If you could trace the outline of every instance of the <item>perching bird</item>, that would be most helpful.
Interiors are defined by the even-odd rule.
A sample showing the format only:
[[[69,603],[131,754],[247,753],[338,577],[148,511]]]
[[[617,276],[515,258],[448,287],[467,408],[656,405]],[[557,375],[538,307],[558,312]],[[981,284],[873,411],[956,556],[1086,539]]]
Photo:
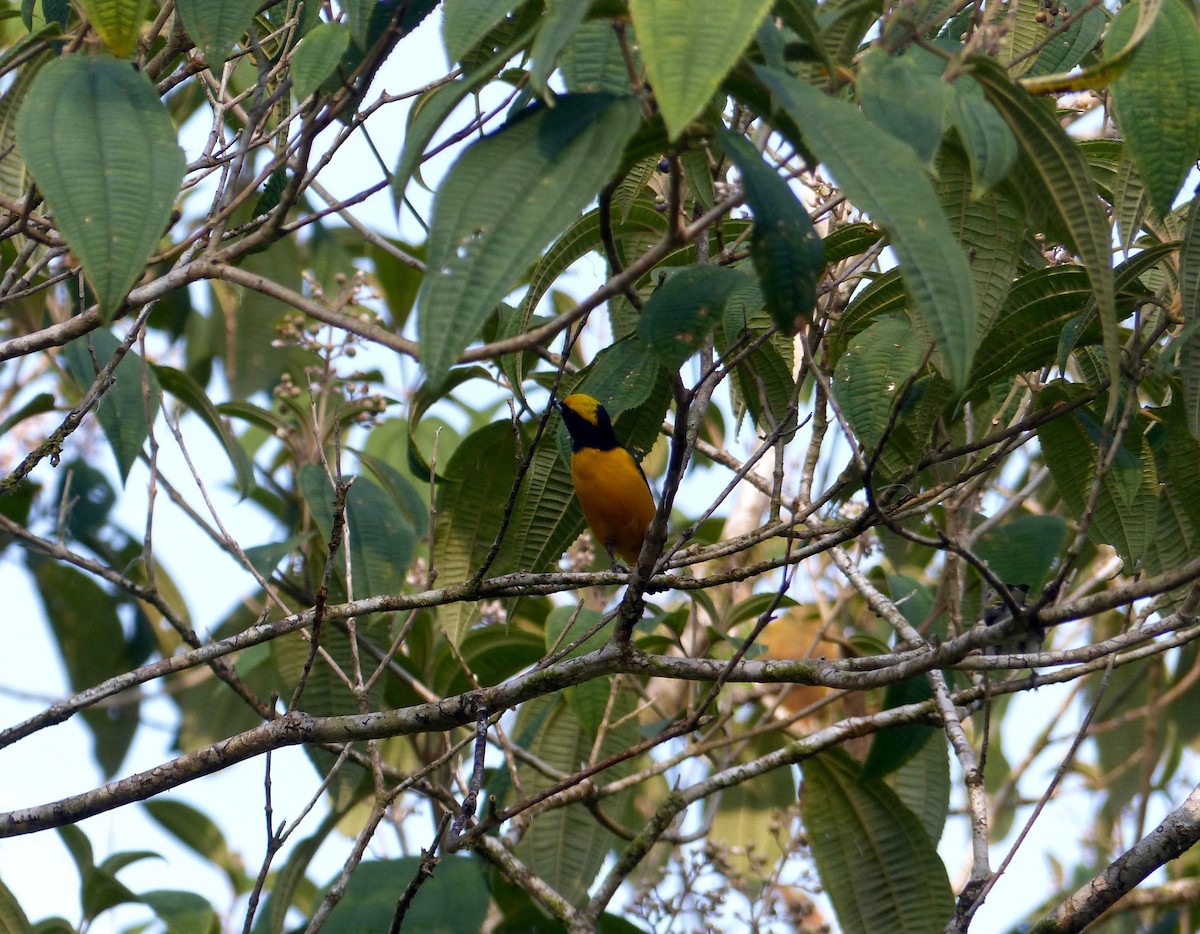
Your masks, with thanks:
[[[648,526],[656,513],[654,500],[645,476],[637,460],[616,438],[609,416],[604,407],[593,397],[577,393],[567,396],[557,404],[573,442],[571,465],[573,482],[587,523],[596,539],[606,550],[615,565],[617,556],[632,564],[638,559]]]
[[[1036,654],[1041,652],[1044,639],[1044,630],[1035,622],[1031,622],[1001,641],[985,646],[983,654],[992,655],[1023,654]],[[982,613],[982,620],[988,626],[997,626],[1012,619],[1012,614],[1008,604],[996,592],[991,592]],[[1028,585],[1018,584],[1007,587],[1013,602],[1018,609],[1024,609],[1027,603]]]

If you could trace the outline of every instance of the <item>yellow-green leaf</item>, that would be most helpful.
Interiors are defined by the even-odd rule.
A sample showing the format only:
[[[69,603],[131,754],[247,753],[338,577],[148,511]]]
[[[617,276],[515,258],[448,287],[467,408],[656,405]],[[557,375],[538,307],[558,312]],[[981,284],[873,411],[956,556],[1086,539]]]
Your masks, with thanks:
[[[81,0],[85,14],[108,48],[115,55],[122,58],[127,57],[135,47],[140,29],[145,18],[148,0]]]
[[[630,0],[630,12],[651,85],[671,138],[675,139],[710,100],[721,82],[748,44],[771,7],[771,0],[740,0],[734,3],[723,0]]]

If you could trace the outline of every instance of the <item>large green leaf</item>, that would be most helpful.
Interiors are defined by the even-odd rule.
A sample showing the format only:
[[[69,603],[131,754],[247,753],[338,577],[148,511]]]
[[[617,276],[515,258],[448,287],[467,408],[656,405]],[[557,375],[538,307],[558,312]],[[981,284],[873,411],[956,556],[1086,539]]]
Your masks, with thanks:
[[[473,48],[519,4],[514,0],[446,0],[444,6],[442,34],[448,56],[453,61],[462,61]]]
[[[1046,204],[1052,207],[1070,235],[1089,275],[1101,324],[1105,353],[1114,387],[1119,377],[1120,340],[1111,252],[1111,234],[1108,222],[1083,156],[1052,113],[1011,81],[1002,68],[989,58],[973,57],[967,64],[968,71],[982,86],[987,97],[1005,118],[1032,166],[1041,185]]]
[[[976,334],[979,345],[1003,308],[1018,267],[1019,252],[1025,229],[1024,217],[1019,204],[1008,192],[998,189],[981,193],[976,190],[964,159],[957,149],[945,147],[940,155],[935,188],[951,229],[970,256],[970,271],[977,300]],[[981,101],[981,106],[991,106]]]
[[[921,363],[922,353],[906,320],[884,317],[853,339],[834,370],[833,389],[842,410],[869,457],[883,438],[896,403],[898,393],[915,375]]]
[[[73,693],[82,691],[129,670],[129,654],[123,628],[112,598],[87,575],[63,563],[39,560],[30,562],[44,608]],[[139,721],[139,705],[133,700],[108,709],[89,708],[81,714],[93,735],[93,753],[105,776],[112,776],[120,766],[131,743]]]
[[[375,483],[360,474],[347,492],[345,514],[355,597],[398,593],[403,589],[407,567],[412,557],[416,537],[412,525],[391,496]],[[300,481],[304,496],[325,541],[330,541],[333,515],[332,502],[334,494],[321,468],[314,464],[305,464],[300,473]]]
[[[1160,218],[1167,215],[1186,175],[1200,155],[1200,31],[1194,3],[1166,0],[1127,68],[1111,85],[1115,117]],[[1139,13],[1139,2],[1123,4],[1109,28],[1106,44],[1117,50],[1127,44],[1134,33]]]
[[[922,744],[913,757],[887,776],[886,781],[909,811],[916,815],[925,829],[931,843],[936,847],[941,839],[950,804],[951,782],[949,748],[947,742],[940,738]]]
[[[148,0],[82,0],[82,5],[88,20],[114,55],[123,58],[129,55],[135,46],[148,4]]]
[[[503,508],[516,476],[516,456],[512,426],[507,422],[496,422],[475,431],[464,439],[446,465],[444,481],[438,485],[436,522],[434,530],[432,564],[446,585],[468,580],[481,564],[500,529]],[[438,609],[439,617],[454,644],[460,643],[479,614],[477,605],[469,602],[458,602]],[[512,522],[507,530],[511,541],[524,535],[524,528]]]
[[[25,97],[18,120],[17,137],[21,155],[54,212],[56,225],[80,260],[106,315],[117,312],[166,228],[186,165],[170,118],[149,78],[130,64],[105,55],[67,55],[42,67]]]
[[[646,303],[639,324],[639,333],[666,368],[675,370],[700,349],[704,341],[721,320],[727,299],[748,280],[744,275],[729,268],[709,265],[683,268],[674,273],[654,292]]]
[[[804,322],[810,320],[816,303],[816,284],[824,263],[823,241],[817,235],[808,212],[787,183],[772,169],[767,166],[754,148],[741,136],[724,131],[719,135],[720,144],[740,172],[747,202],[754,214],[755,222],[752,234],[752,259],[767,308],[779,329],[793,335]]]
[[[145,367],[140,356],[130,349],[114,371],[114,381],[100,401],[97,412],[101,427],[114,453],[123,480],[127,480],[130,470],[139,457],[149,432],[149,425],[158,412],[161,400],[161,393],[154,369]],[[68,372],[85,392],[96,379],[96,365],[105,366],[119,347],[120,341],[107,329],[99,329],[68,344],[64,351]]]
[[[604,95],[576,95],[560,98],[553,108],[537,107],[526,111],[499,131],[471,145],[450,170],[436,199],[429,243],[429,269],[419,297],[420,337],[423,363],[432,383],[440,383],[459,352],[473,339],[498,302],[513,287],[526,267],[578,214],[616,169],[625,142],[638,124],[639,110],[635,100]],[[478,197],[486,189],[488,198]]]
[[[591,0],[549,0],[531,51],[534,66],[530,77],[535,89],[544,94],[547,89],[547,81],[554,69],[559,55],[570,41],[583,22],[591,4]]]
[[[30,181],[29,172],[17,149],[17,119],[28,90],[38,70],[49,57],[49,53],[44,53],[29,62],[21,69],[12,85],[0,97],[0,194],[14,202],[19,201],[26,195]]]
[[[535,874],[571,903],[579,906],[586,898],[588,889],[594,882],[615,839],[580,803],[545,812],[538,816],[516,848],[516,853]],[[564,772],[576,770],[591,757],[595,738],[581,723],[563,695],[540,697],[521,706],[513,732],[515,742],[541,760]],[[554,780],[520,760],[518,767],[522,793],[530,795],[552,784]],[[602,749],[601,758],[611,754],[618,749]]]
[[[325,80],[334,72],[350,44],[351,36],[349,28],[341,23],[321,23],[301,39],[293,57],[291,70],[293,96],[299,101],[303,101],[320,87]]]
[[[923,934],[942,930],[954,912],[954,901],[946,871],[923,825],[883,781],[861,779],[857,765],[843,752],[837,749],[803,760],[802,815],[820,877],[836,911],[842,930],[850,934],[874,934],[883,930],[897,934]]]
[[[1017,143],[1005,120],[984,95],[982,89],[974,82],[956,81],[948,85],[947,118],[957,131],[970,160],[973,180],[979,193],[989,191],[1007,175],[1018,156]]]
[[[630,12],[651,84],[670,137],[674,140],[712,98],[720,83],[749,43],[771,7],[771,0],[743,0],[735,4],[721,0],[630,0]]]
[[[176,9],[189,36],[202,52],[211,71],[218,76],[232,47],[247,31],[260,4],[255,0],[177,0]]]
[[[911,148],[868,122],[858,110],[790,77],[764,68],[757,68],[758,75],[776,95],[787,112],[803,130],[804,140],[829,168],[848,197],[888,231],[912,300],[912,313],[921,316],[936,339],[941,367],[958,389],[965,386],[975,349],[975,300],[968,261],[949,228],[925,171]]]
[[[405,916],[404,929],[430,934],[454,934],[480,930],[486,917],[490,900],[485,878],[475,861],[465,856],[443,856],[438,861],[432,875],[422,883]],[[400,896],[407,885],[417,878],[421,859],[415,855],[398,859],[365,861],[357,867],[336,907],[321,930],[327,934],[357,934],[388,931]]]
[[[859,98],[863,111],[872,122],[911,147],[924,165],[931,162],[940,144],[946,114],[948,86],[940,77],[945,68],[945,60],[927,50],[914,46],[897,55],[880,46],[868,50],[861,59],[857,85]]]
[[[1144,437],[1138,436],[1135,422],[1100,480],[1100,491],[1094,509],[1087,515],[1089,536],[1094,543],[1112,545],[1131,568],[1141,559],[1153,537],[1158,519],[1158,481],[1155,462]],[[1042,425],[1037,432],[1047,465],[1055,482],[1074,518],[1082,521],[1098,465],[1098,446],[1104,438],[1099,420],[1088,407],[1076,409]],[[1062,383],[1049,386],[1038,397],[1039,410],[1069,400],[1080,390]]]
[[[1069,530],[1065,521],[1060,516],[1024,515],[991,530],[976,542],[976,552],[1003,583],[1012,585],[1025,584],[1034,596],[1038,594],[1048,578],[1054,563],[1067,544]]]
[[[1182,375],[1184,404],[1187,412],[1187,424],[1193,437],[1200,439],[1200,197],[1195,197],[1189,208],[1179,256],[1180,297],[1185,323],[1185,335],[1179,356],[1179,363]]]

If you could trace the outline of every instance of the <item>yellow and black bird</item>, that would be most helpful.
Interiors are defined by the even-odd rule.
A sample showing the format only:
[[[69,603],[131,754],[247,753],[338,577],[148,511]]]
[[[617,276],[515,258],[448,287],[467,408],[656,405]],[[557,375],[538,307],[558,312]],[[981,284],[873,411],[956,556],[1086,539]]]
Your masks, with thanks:
[[[617,441],[610,418],[603,405],[591,396],[577,393],[567,396],[557,404],[573,442],[571,465],[573,482],[587,523],[596,538],[616,564],[616,555],[631,564],[637,561],[648,527],[657,511],[645,474],[631,452]]]

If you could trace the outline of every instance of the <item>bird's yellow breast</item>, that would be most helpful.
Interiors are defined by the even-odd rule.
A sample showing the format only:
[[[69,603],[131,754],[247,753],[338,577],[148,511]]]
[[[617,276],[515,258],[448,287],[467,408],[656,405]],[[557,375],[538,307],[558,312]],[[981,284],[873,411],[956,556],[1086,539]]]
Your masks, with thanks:
[[[656,511],[654,501],[646,481],[633,456],[623,446],[611,449],[583,448],[572,454],[572,477],[587,523],[602,546],[613,551],[629,564],[637,560],[648,527]]]

